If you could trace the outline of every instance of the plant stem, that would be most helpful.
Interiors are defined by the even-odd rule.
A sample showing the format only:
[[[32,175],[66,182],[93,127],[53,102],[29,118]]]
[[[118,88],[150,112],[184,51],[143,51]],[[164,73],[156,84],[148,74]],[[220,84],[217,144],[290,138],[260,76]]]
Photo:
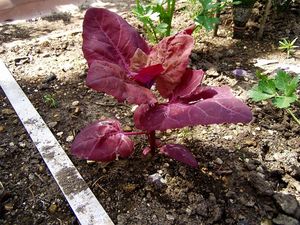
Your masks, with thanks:
[[[169,16],[167,29],[166,34],[168,36],[170,36],[171,32],[172,20],[174,14],[175,8],[175,4],[176,0],[172,0],[170,3],[170,0],[168,0],[168,6],[167,8]]]
[[[148,141],[150,145],[151,153],[154,153],[155,151],[157,146],[156,145],[155,131],[150,131],[152,132],[148,133]]]
[[[287,111],[293,118],[297,123],[300,127],[300,121],[290,109],[286,109]]]
[[[261,39],[263,36],[263,34],[265,26],[267,19],[268,16],[272,5],[272,0],[268,0],[266,4],[264,14],[262,20],[260,24],[260,26],[258,34],[258,39]]]
[[[151,21],[149,21],[149,23],[150,29],[148,30],[151,30],[155,39],[155,42],[158,43],[159,42],[155,29],[155,27]]]
[[[216,10],[216,14],[215,15],[216,18],[220,19],[221,8],[220,10],[220,8],[221,0],[217,0],[218,6]],[[215,24],[214,29],[213,36],[215,37],[217,36],[220,20],[219,22]]]

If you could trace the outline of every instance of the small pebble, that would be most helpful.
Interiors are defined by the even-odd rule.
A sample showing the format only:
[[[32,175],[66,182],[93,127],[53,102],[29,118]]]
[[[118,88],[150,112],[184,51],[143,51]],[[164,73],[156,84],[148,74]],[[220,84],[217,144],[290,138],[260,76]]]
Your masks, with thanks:
[[[49,212],[51,213],[55,213],[56,212],[58,208],[56,204],[54,203],[52,203],[48,209]]]
[[[45,167],[42,165],[38,165],[38,171],[41,173],[45,171]]]
[[[192,213],[192,209],[188,207],[187,209],[186,207],[186,213],[189,215],[193,214]]]
[[[159,172],[148,176],[148,182],[152,183],[159,187],[161,187],[165,185],[166,183],[166,181]]]
[[[219,158],[216,158],[214,161],[216,164],[221,165],[223,164],[223,160]]]
[[[233,138],[233,136],[232,135],[229,135],[222,137],[226,140],[232,140]]]
[[[5,210],[9,211],[13,210],[14,207],[13,203],[10,202],[10,203],[5,204],[4,206]]]
[[[134,105],[133,107],[132,105],[131,112],[133,112],[137,109],[138,105]]]
[[[49,122],[48,125],[49,128],[55,128],[53,127],[57,126],[58,122]]]
[[[72,106],[78,106],[79,105],[79,101],[73,101],[72,104]]]
[[[256,147],[257,145],[257,144],[254,140],[248,139],[246,140],[244,141],[246,142],[244,142],[246,146],[250,146],[248,147],[252,146]]]
[[[63,134],[63,132],[59,132],[55,134],[58,136],[61,137]]]
[[[173,216],[169,214],[166,215],[167,220],[170,220],[171,221],[175,220],[174,216]]]
[[[2,112],[4,115],[10,115],[14,114],[14,111],[12,109],[6,108],[8,109],[3,109]]]
[[[133,130],[132,129],[130,126],[126,125],[123,127],[123,129],[125,132],[129,132]]]
[[[124,185],[123,184],[122,189],[126,192],[130,192],[134,191],[137,187],[137,185],[136,184],[128,183]]]
[[[274,224],[281,225],[299,225],[299,221],[296,219],[283,214],[279,214],[277,217],[272,220]]]
[[[74,140],[74,136],[71,135],[66,138],[66,142],[70,142],[69,143],[73,141]]]
[[[19,146],[22,148],[26,147],[26,143],[22,142],[19,142]]]
[[[74,115],[78,115],[80,112],[80,108],[78,107],[76,107],[74,111]]]
[[[5,189],[4,188],[3,184],[2,184],[0,180],[0,200],[2,195],[3,195]]]
[[[216,77],[220,75],[219,74],[215,68],[211,68],[207,70],[206,73],[208,76]]]
[[[262,166],[258,166],[256,169],[256,171],[262,174],[264,174],[264,170]]]
[[[267,218],[263,219],[262,220],[260,224],[261,225],[272,225],[272,221],[269,219],[265,219]]]
[[[292,194],[282,193],[278,193],[274,194],[274,199],[275,199],[277,203],[280,207],[286,214],[291,215],[293,216],[296,212],[298,207],[298,202],[295,196],[291,195]]]

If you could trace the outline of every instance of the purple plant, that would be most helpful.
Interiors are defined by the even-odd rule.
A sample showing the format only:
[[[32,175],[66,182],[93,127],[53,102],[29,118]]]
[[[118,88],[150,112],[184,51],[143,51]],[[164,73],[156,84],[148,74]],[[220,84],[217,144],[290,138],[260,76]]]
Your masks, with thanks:
[[[143,131],[137,132],[126,132],[122,131],[120,123],[116,120],[111,119],[94,122],[83,129],[76,137],[71,147],[72,153],[80,158],[106,162],[119,158],[129,157],[133,151],[134,145],[129,136],[134,135],[148,135],[149,146],[144,149],[143,154],[154,153],[157,148],[160,153],[194,167],[198,165],[196,159],[184,146],[177,144],[162,145],[156,140],[155,132],[175,128],[181,128],[187,126],[227,123],[245,123],[251,121],[252,117],[250,109],[241,101],[234,97],[228,87],[218,87],[200,86],[204,76],[203,70],[192,70],[187,68],[194,41],[191,35],[193,26],[172,36],[167,37],[151,48],[134,28],[118,15],[105,9],[90,8],[86,13],[83,25],[83,53],[89,65],[89,69],[86,82],[88,86],[99,92],[104,92],[114,97],[120,102],[139,105],[134,113],[134,120],[136,128]],[[153,85],[163,98],[167,99],[165,103],[160,103],[150,89]]]

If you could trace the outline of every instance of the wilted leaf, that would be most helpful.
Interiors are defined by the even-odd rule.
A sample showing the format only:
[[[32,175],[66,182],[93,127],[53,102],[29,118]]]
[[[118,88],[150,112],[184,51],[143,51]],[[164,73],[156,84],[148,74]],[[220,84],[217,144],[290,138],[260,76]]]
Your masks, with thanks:
[[[196,168],[198,165],[198,163],[190,151],[185,147],[179,144],[167,144],[160,148],[160,153],[166,155],[171,158],[184,163],[192,167]]]

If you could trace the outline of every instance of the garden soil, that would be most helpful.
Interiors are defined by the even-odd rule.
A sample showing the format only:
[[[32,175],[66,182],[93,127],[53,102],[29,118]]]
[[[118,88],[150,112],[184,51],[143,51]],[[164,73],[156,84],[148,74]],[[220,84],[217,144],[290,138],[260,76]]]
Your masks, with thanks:
[[[230,11],[221,16],[222,21],[217,38],[203,31],[195,33],[195,47],[190,58],[190,67],[206,70],[205,85],[227,85],[231,87],[235,95],[247,103],[253,112],[253,121],[248,124],[198,126],[158,133],[157,136],[165,143],[179,143],[188,147],[199,162],[199,167],[195,169],[158,154],[151,157],[143,157],[141,153],[146,144],[146,137],[135,137],[135,153],[128,159],[122,159],[108,163],[96,163],[78,159],[70,154],[70,146],[74,137],[85,125],[99,118],[115,118],[121,120],[125,131],[135,130],[132,118],[133,114],[133,106],[119,103],[106,94],[96,92],[86,87],[85,80],[88,68],[81,50],[82,41],[81,28],[84,10],[71,14],[63,13],[15,24],[0,25],[0,56],[43,118],[115,224],[125,225],[152,224],[159,225],[178,224],[193,225],[208,224],[269,225],[274,224],[299,225],[300,213],[300,128],[285,111],[274,108],[267,102],[254,103],[248,99],[247,92],[257,81],[254,74],[257,69],[254,65],[258,58],[299,65],[299,51],[293,57],[287,60],[285,53],[278,51],[278,42],[282,37],[292,39],[300,35],[300,16],[289,12],[283,16],[279,14],[268,22],[263,39],[258,41],[255,37],[258,28],[257,19],[262,12],[255,9],[243,40],[232,39],[232,21]],[[78,224],[78,222],[2,90],[0,88],[0,224],[10,225],[57,224]],[[176,10],[175,29],[180,30],[190,23],[188,7],[184,3]],[[142,32],[140,25],[128,11],[121,15]],[[248,72],[245,76],[236,76],[232,71],[238,67]],[[291,109],[300,118],[299,105]]]

